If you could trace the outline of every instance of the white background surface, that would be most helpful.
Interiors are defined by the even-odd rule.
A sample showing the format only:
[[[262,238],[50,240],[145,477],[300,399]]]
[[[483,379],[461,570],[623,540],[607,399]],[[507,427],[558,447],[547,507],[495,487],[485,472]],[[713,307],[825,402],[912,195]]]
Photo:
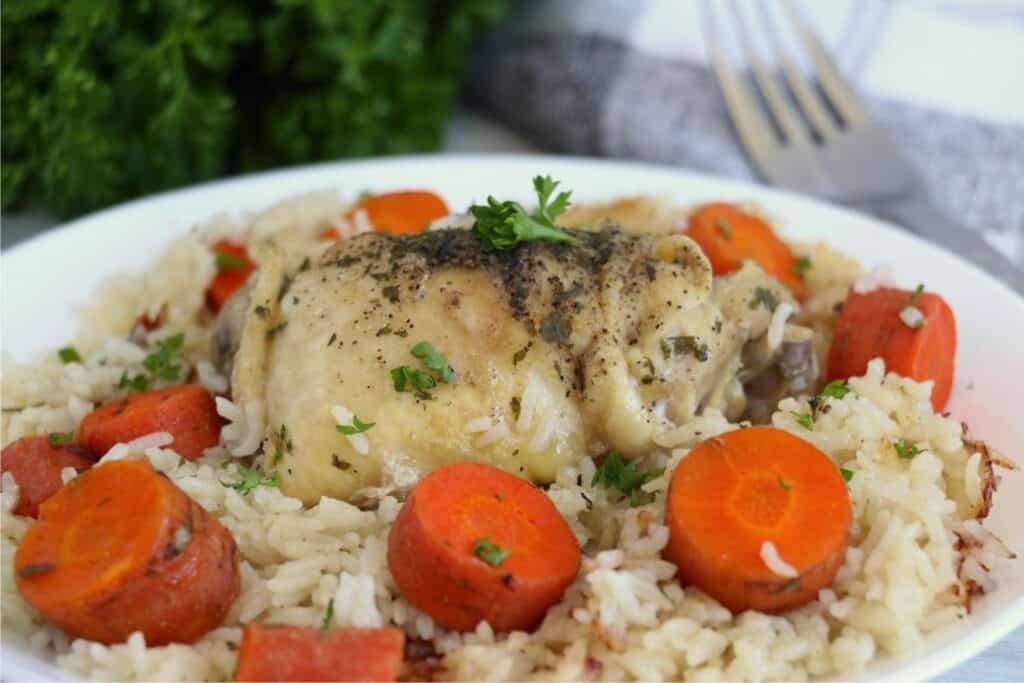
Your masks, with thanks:
[[[203,187],[185,196],[173,195],[135,203],[113,214],[86,219],[75,230],[41,239],[32,249],[32,259],[10,258],[3,270],[5,347],[23,358],[27,350],[53,346],[71,334],[71,321],[63,313],[71,302],[83,300],[113,264],[129,263],[137,269],[153,258],[161,245],[199,219],[226,207],[259,207],[281,196],[324,185],[375,187],[434,184],[458,207],[495,187],[509,187],[511,196],[525,200],[529,176],[537,171],[538,160],[521,159],[506,165],[473,159],[431,167],[435,162],[427,158],[402,162],[369,164],[355,172],[343,166],[326,166]],[[781,218],[784,231],[795,239],[829,238],[870,266],[885,260],[897,260],[900,284],[911,285],[917,281],[952,283],[942,289],[959,316],[963,333],[958,354],[959,375],[951,411],[971,421],[977,431],[1005,448],[1024,443],[1024,425],[995,409],[1015,412],[1020,386],[1024,386],[1024,367],[1016,340],[1024,339],[1024,309],[1021,301],[986,276],[930,246],[846,211],[832,211],[788,194],[765,192],[761,201],[767,210]],[[569,160],[543,160],[544,169],[579,189],[582,199],[641,191],[670,192],[685,203],[713,197],[731,200],[752,197],[753,189],[738,184],[632,166],[598,168]],[[1024,576],[1018,568],[997,567],[1002,593],[980,603],[969,624],[977,630],[940,635],[929,643],[931,651],[898,669],[899,662],[886,662],[881,671],[893,680],[914,680],[927,676],[985,643],[1008,624],[1016,623],[1024,606]],[[1024,547],[1024,476],[1007,477],[991,522],[993,529],[1018,549]],[[1015,638],[945,676],[941,680],[1020,680],[1020,660],[1013,655]],[[493,141],[493,149],[513,151],[519,146],[515,137],[474,118],[464,118],[450,133],[449,146],[461,150]],[[1002,313],[1000,339],[985,334],[993,317]],[[49,264],[45,270],[36,269],[36,260]],[[37,306],[40,296],[49,302],[47,307]]]

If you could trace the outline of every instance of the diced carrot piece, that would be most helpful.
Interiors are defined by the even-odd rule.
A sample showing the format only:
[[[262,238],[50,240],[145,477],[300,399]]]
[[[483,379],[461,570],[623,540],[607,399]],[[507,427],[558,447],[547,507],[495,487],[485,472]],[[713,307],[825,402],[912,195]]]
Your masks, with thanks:
[[[17,585],[24,600],[71,636],[111,644],[125,641],[132,632],[141,631],[150,647],[174,642],[191,643],[221,623],[241,589],[237,547],[230,533],[212,515],[144,461],[121,460],[101,464],[80,475],[39,506],[39,522],[29,529],[16,550],[14,566]]]
[[[863,294],[850,291],[835,325],[828,363],[828,376],[830,380],[863,375],[870,360],[876,357],[884,358],[887,370],[918,381],[934,381],[931,399],[934,410],[938,412],[944,409],[952,390],[957,340],[955,317],[951,309],[940,295],[923,292],[914,299],[913,306],[923,314],[923,323],[914,329],[901,318],[901,310],[910,303],[913,292],[900,289],[882,288]]]
[[[767,222],[758,217],[741,211],[732,204],[717,202],[703,205],[690,216],[686,234],[698,243],[710,261],[714,276],[723,275],[739,268],[744,260],[752,260],[758,263],[766,272],[779,280],[791,290],[795,298],[802,300],[806,294],[806,287],[802,277],[795,272],[796,259],[789,247],[778,238]]]
[[[233,294],[244,285],[255,268],[255,264],[249,257],[246,246],[225,240],[221,240],[214,245],[213,249],[218,261],[218,272],[207,289],[207,302],[213,311],[218,311]]]
[[[88,449],[78,444],[56,445],[51,444],[48,436],[31,436],[22,438],[6,446],[0,455],[0,472],[11,472],[19,488],[19,500],[13,514],[38,518],[38,506],[57,492],[63,485],[61,474],[63,469],[69,467],[81,472],[91,468],[95,458]]]
[[[204,450],[219,443],[222,421],[217,412],[213,397],[207,389],[198,385],[181,385],[129,395],[125,398],[102,406],[85,416],[80,425],[79,440],[96,454],[105,454],[112,446],[155,432],[168,431],[175,441],[169,446],[185,459],[194,460],[202,455]]]
[[[388,564],[398,587],[408,600],[446,628],[470,632],[483,620],[497,631],[529,628],[537,624],[551,605],[556,604],[577,573],[581,556],[576,538],[549,498],[527,481],[489,465],[462,463],[443,466],[420,481],[405,502],[389,533]]]
[[[787,432],[769,427],[754,427],[729,432],[705,441],[687,454],[674,471],[666,504],[666,517],[670,538],[663,554],[679,568],[679,581],[699,588],[736,613],[749,609],[767,612],[781,612],[814,600],[819,590],[829,585],[845,558],[852,517],[850,499],[840,472],[826,455],[807,442]],[[793,575],[781,574],[767,563],[762,550],[769,542]]]
[[[248,624],[244,629],[234,681],[396,681],[401,672],[405,637],[402,631],[392,628],[371,629],[341,628],[326,631],[307,627]]]
[[[364,211],[375,231],[396,234],[413,234],[422,232],[430,222],[448,215],[449,209],[442,198],[430,191],[399,191],[369,196],[359,202],[345,215],[350,220],[358,210]],[[338,241],[341,237],[336,228],[327,228],[320,233],[319,239],[327,241]]]

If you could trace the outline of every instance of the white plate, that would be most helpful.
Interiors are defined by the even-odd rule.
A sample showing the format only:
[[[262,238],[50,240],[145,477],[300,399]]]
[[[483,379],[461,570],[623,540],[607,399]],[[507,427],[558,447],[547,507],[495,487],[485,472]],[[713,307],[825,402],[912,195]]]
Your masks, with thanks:
[[[871,218],[784,192],[660,167],[564,157],[452,157],[430,156],[324,164],[212,183],[137,201],[75,221],[16,247],[3,255],[2,345],[20,361],[57,347],[72,337],[75,325],[70,313],[73,303],[85,301],[103,277],[118,271],[144,269],[171,239],[214,214],[261,208],[279,199],[315,189],[336,188],[353,197],[359,190],[419,187],[437,190],[457,210],[490,194],[529,201],[533,175],[548,172],[574,191],[575,201],[602,199],[633,193],[666,193],[683,204],[715,199],[756,200],[775,218],[786,238],[830,241],[869,266],[891,263],[899,283],[910,288],[920,282],[943,294],[957,315],[959,338],[955,387],[949,409],[955,417],[969,422],[974,432],[1008,454],[1024,451],[1024,422],[1015,417],[1024,381],[1024,302],[995,280],[949,253]],[[995,575],[1000,587],[995,594],[977,602],[974,613],[954,629],[931,638],[919,651],[894,659],[884,659],[867,671],[867,679],[921,679],[936,675],[975,655],[1024,622],[1024,572],[1004,566]],[[1024,474],[1006,475],[988,526],[1018,552],[1024,549]],[[55,680],[60,673],[33,654],[2,648],[5,679]]]

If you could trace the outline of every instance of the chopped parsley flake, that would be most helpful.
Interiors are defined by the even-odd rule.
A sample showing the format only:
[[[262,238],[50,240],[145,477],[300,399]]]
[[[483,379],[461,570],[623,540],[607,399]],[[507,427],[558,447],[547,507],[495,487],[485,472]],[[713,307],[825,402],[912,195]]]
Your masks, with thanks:
[[[334,607],[334,600],[332,597],[327,604],[326,611],[321,624],[321,629],[325,631],[329,629],[333,621]]]
[[[777,479],[779,485],[783,490],[787,491],[791,490],[792,486],[790,485],[779,475]]]
[[[428,368],[440,374],[440,379],[445,383],[450,384],[454,377],[454,372],[441,355],[428,341],[421,341],[411,348],[411,354],[415,357],[421,359]]]
[[[768,311],[774,313],[778,305],[778,301],[772,291],[763,287],[758,287],[755,291],[754,296],[749,305],[750,310],[756,309],[759,305],[763,305]]]
[[[139,391],[144,391],[149,388],[150,378],[143,374],[138,374],[132,377],[129,377],[127,371],[124,371],[119,379],[118,388],[130,388]]]
[[[429,396],[429,390],[434,389],[437,383],[433,376],[425,372],[413,369],[408,366],[403,365],[390,371],[395,391],[402,392],[408,389],[421,394],[425,394]]]
[[[277,440],[273,461],[274,465],[279,464],[284,457],[286,450],[290,450],[290,441],[288,438],[288,432],[285,424],[281,424],[279,432],[275,435]]]
[[[220,272],[235,270],[244,270],[248,267],[246,261],[240,257],[226,252],[218,251],[216,254],[216,269]]]
[[[923,450],[914,445],[907,445],[906,440],[901,438],[894,443],[895,449],[900,459],[911,460],[923,451]]]
[[[661,468],[648,471],[637,470],[637,462],[624,463],[619,453],[613,450],[609,453],[595,473],[591,481],[591,486],[601,485],[605,488],[613,488],[630,497],[631,505],[635,507],[640,504],[639,495],[641,486],[649,481],[658,477],[665,471]]]
[[[802,255],[795,261],[791,269],[792,273],[801,278],[807,271],[811,269],[813,265],[811,259],[808,255]]]
[[[154,380],[160,379],[170,381],[175,381],[179,379],[181,365],[174,362],[183,344],[184,335],[180,333],[158,341],[158,350],[147,355],[143,360],[143,365],[151,374]]]
[[[48,436],[48,442],[55,447],[69,443],[74,437],[74,431],[65,433],[51,432]]]
[[[845,482],[849,482],[853,477],[854,473],[850,470],[845,468],[839,468],[840,473]]]
[[[299,297],[293,295],[292,300],[293,305],[298,305],[300,300]]]
[[[809,431],[813,430],[813,423],[811,415],[807,413],[800,413],[792,412],[792,414],[797,423]]]
[[[721,218],[716,218],[715,222],[716,226],[721,232],[726,240],[732,240],[733,234],[731,227],[727,221]]]
[[[575,241],[575,237],[556,226],[554,220],[568,208],[570,192],[561,192],[551,201],[551,197],[559,183],[548,176],[536,176],[533,181],[538,198],[538,209],[531,215],[519,203],[511,201],[498,202],[493,196],[488,197],[487,205],[472,205],[468,210],[476,219],[472,229],[473,234],[485,245],[496,250],[509,249],[523,242],[542,240],[571,243]]]
[[[821,393],[821,396],[826,397],[830,397],[838,399],[844,398],[851,390],[841,378],[830,382],[825,386]]]
[[[83,363],[82,358],[78,351],[73,346],[67,346],[58,350],[57,353],[63,364],[76,363]]]
[[[245,467],[236,463],[236,471],[242,480],[236,483],[220,482],[225,487],[231,488],[244,495],[248,491],[261,486],[268,487],[279,487],[279,482],[278,473],[276,472],[265,478],[261,477],[259,472]]]
[[[482,560],[492,567],[497,567],[511,554],[511,550],[503,550],[497,545],[491,542],[488,537],[484,537],[477,540],[473,546],[473,553]]]
[[[336,429],[345,436],[359,434],[367,431],[371,428],[375,426],[375,423],[363,423],[358,417],[353,415],[352,425],[336,425]]]
[[[705,343],[699,342],[695,336],[687,335],[680,336],[668,337],[661,340],[661,347],[664,357],[667,359],[674,355],[689,354],[693,356],[699,361],[704,362],[709,359],[709,351],[708,347]]]

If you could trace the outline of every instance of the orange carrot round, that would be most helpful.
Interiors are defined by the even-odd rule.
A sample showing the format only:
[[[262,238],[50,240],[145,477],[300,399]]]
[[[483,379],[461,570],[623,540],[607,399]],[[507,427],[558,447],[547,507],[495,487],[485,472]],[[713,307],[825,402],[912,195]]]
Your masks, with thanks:
[[[364,211],[370,223],[376,232],[386,232],[394,234],[414,234],[423,232],[430,222],[448,215],[449,210],[444,200],[433,192],[416,190],[383,193],[372,195],[361,200],[346,214],[346,218],[352,218],[358,210]],[[341,237],[336,229],[329,228],[320,233],[319,238],[323,240],[337,240]]]
[[[95,457],[84,447],[76,444],[58,445],[51,444],[48,436],[32,436],[22,438],[6,446],[0,455],[0,472],[11,472],[19,488],[18,504],[13,511],[16,515],[37,518],[39,504],[51,497],[63,486],[62,469],[70,467],[81,473],[91,467]]]
[[[549,607],[557,602],[577,574],[581,552],[573,533],[548,497],[530,483],[494,467],[475,463],[461,463],[443,466],[419,482],[405,502],[389,534],[388,565],[398,587],[408,600],[446,628],[468,632],[485,620],[497,631],[527,629],[537,624]]]
[[[183,457],[191,461],[199,458],[205,449],[218,444],[222,421],[216,411],[214,399],[208,390],[198,385],[183,385],[129,395],[124,399],[103,405],[84,417],[79,428],[79,440],[96,454],[105,454],[112,446],[155,432],[168,431],[174,439],[170,447]]]
[[[106,643],[122,643],[132,632],[141,631],[151,647],[172,642],[191,643],[220,624],[241,589],[236,545],[230,533],[211,515],[168,480],[142,461],[114,461],[97,466],[77,477],[40,506],[39,522],[29,529],[17,549],[14,566],[18,590],[28,603],[71,636]]]
[[[402,670],[405,635],[402,631],[392,628],[371,629],[341,628],[326,631],[307,627],[249,624],[244,627],[234,681],[396,681]]]
[[[814,600],[819,590],[830,584],[844,559],[851,525],[851,507],[846,487],[837,467],[813,445],[784,431],[768,427],[755,427],[729,432],[700,444],[685,456],[672,475],[665,513],[670,535],[664,555],[678,566],[680,582],[698,587],[736,613],[750,609],[767,612],[782,612]],[[780,566],[771,567],[765,559],[772,549],[786,565],[787,571],[779,573]]]
[[[710,261],[714,276],[722,275],[738,269],[744,260],[754,260],[769,274],[775,277],[790,289],[798,300],[803,300],[807,291],[802,277],[795,272],[796,259],[789,247],[779,239],[767,222],[758,217],[741,211],[732,204],[717,202],[702,205],[690,217],[685,234],[698,243]]]
[[[213,249],[217,262],[217,273],[207,290],[207,303],[214,312],[219,311],[225,302],[239,289],[243,286],[255,268],[255,264],[249,257],[246,246],[226,240],[221,240],[214,245]]]
[[[887,370],[918,381],[934,381],[931,399],[934,410],[938,412],[944,409],[952,389],[957,339],[955,318],[951,309],[941,296],[931,293],[915,293],[907,290],[883,288],[863,294],[850,291],[835,325],[828,361],[828,380],[864,375],[870,360],[876,357],[884,358]],[[923,315],[919,327],[910,327],[901,316],[902,309],[910,304],[913,297],[912,305]]]

